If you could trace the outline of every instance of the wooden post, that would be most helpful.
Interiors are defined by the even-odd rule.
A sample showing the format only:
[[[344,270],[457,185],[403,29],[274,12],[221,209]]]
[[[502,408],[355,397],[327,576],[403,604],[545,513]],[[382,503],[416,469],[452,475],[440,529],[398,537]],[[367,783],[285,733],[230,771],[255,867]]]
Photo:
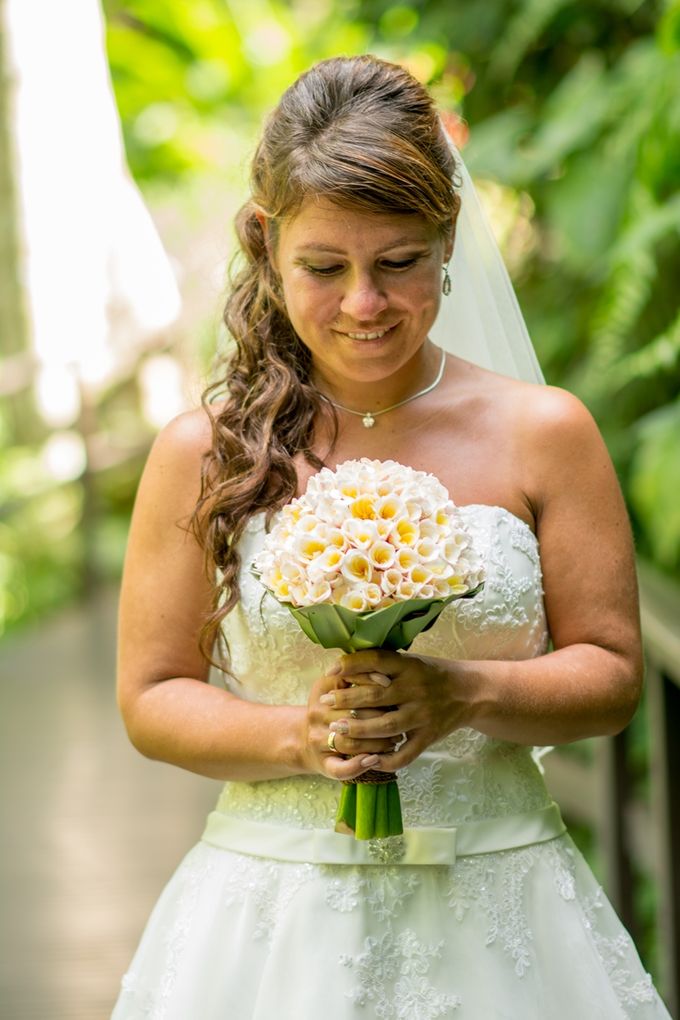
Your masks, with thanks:
[[[656,856],[656,875],[660,891],[657,920],[661,974],[661,987],[671,1014],[678,1017],[680,1009],[680,628],[680,588],[648,564],[638,563],[641,586],[641,610],[647,662],[647,687],[652,805],[654,824],[658,837]]]
[[[631,798],[631,780],[628,759],[629,732],[625,730],[615,737],[598,741],[596,764],[602,769],[603,781],[603,794],[600,808],[602,815],[600,823],[597,827],[602,850],[605,879],[604,884],[608,895],[623,922],[635,941],[638,941],[640,933],[636,915],[634,899],[634,873],[632,863],[630,834],[628,830]]]
[[[652,782],[652,809],[659,837],[657,854],[660,894],[658,908],[659,954],[662,977],[662,986],[670,1012],[676,1017],[680,1006],[680,853],[680,688],[651,662],[648,671],[648,692]]]

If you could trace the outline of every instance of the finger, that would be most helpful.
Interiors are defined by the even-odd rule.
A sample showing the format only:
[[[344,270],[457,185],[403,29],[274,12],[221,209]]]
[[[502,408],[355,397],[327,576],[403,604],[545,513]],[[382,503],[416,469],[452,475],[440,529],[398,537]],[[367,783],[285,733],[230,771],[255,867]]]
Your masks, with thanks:
[[[379,755],[360,755],[352,757],[346,759],[336,755],[327,755],[324,764],[326,773],[330,778],[342,781],[358,778],[365,772],[374,767],[380,760]]]
[[[380,717],[384,714],[384,710],[380,709],[373,709],[365,708],[357,709],[351,708],[347,714],[350,719],[359,720],[366,720]]]
[[[356,673],[351,676],[351,684],[349,678],[341,678],[343,682],[339,686],[344,689],[353,686],[360,686],[368,684],[379,685],[377,686],[388,687],[392,684],[392,678],[387,674],[382,672],[372,671],[367,673]]]
[[[395,747],[395,738],[387,738],[357,739],[345,736],[340,736],[336,735],[334,745],[337,752],[343,755],[354,756],[362,754],[386,754],[392,752]]]
[[[329,708],[337,709],[346,714],[353,708],[357,710],[361,708],[386,708],[391,706],[393,697],[390,693],[390,688],[374,683],[369,683],[342,689],[338,689],[327,691],[320,696],[319,700],[321,704]]]
[[[403,668],[402,656],[397,652],[380,649],[368,649],[343,655],[339,662],[341,675],[354,678],[358,674],[375,672],[390,675],[398,674]]]
[[[407,734],[407,741],[401,742],[398,750],[380,755],[379,763],[372,767],[378,771],[391,772],[402,769],[413,762],[422,752],[425,748],[426,744],[416,735]]]
[[[412,712],[400,710],[392,712],[375,712],[370,719],[354,719],[343,717],[331,721],[328,728],[337,735],[345,738],[365,741],[375,739],[389,740],[393,745],[396,738],[400,738],[403,733],[408,731],[413,725]]]

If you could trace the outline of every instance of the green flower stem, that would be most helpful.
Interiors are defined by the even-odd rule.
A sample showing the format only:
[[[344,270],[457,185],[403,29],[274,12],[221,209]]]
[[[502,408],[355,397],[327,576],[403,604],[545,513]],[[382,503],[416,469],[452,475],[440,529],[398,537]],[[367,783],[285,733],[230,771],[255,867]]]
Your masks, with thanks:
[[[388,835],[401,835],[403,832],[403,824],[398,783],[394,781],[386,785],[385,789],[388,815]]]
[[[356,811],[357,789],[356,784],[348,783],[343,783],[342,789],[336,817],[336,830],[341,831],[348,829],[354,832],[356,821]]]
[[[355,838],[363,840],[374,838],[376,834],[376,809],[379,787],[375,784],[362,784],[357,782]]]
[[[336,604],[326,603],[303,607],[293,607],[290,603],[286,604],[306,636],[324,648],[340,648],[348,654],[362,649],[383,648],[394,650],[407,650],[417,635],[431,627],[445,606],[459,598],[473,598],[483,587],[483,581],[477,587],[460,595],[456,594],[436,599],[413,599],[395,602],[378,610],[353,611]],[[336,820],[336,830],[363,840],[403,834],[403,826],[398,787],[395,780],[385,784],[343,784]]]
[[[381,838],[389,834],[388,799],[388,786],[391,784],[383,784],[378,787],[376,793],[375,826],[375,836]]]
[[[368,783],[343,783],[336,819],[336,831],[353,832],[356,839],[365,840],[403,834],[403,826],[398,785],[396,781],[382,784]]]

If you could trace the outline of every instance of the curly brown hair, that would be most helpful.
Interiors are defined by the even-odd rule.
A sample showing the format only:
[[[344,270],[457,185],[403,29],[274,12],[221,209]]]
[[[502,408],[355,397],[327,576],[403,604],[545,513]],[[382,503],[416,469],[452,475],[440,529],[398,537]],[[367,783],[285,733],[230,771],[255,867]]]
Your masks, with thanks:
[[[402,67],[367,55],[327,59],[310,68],[285,92],[267,122],[252,163],[251,196],[235,219],[242,263],[234,275],[223,318],[235,347],[219,370],[219,379],[203,393],[203,404],[212,424],[212,445],[203,461],[201,491],[191,524],[204,548],[208,572],[218,571],[212,612],[201,631],[200,646],[209,659],[223,619],[239,599],[239,540],[250,517],[264,511],[267,520],[296,494],[298,480],[293,458],[301,454],[317,470],[323,463],[312,450],[315,423],[322,412],[330,417],[332,444],[337,437],[338,417],[311,381],[312,357],[290,324],[266,243],[275,245],[280,222],[294,215],[308,196],[323,196],[340,205],[373,212],[417,213],[445,235],[451,228],[458,201],[453,186],[455,166],[433,102],[425,88]],[[212,404],[218,394],[226,399]]]

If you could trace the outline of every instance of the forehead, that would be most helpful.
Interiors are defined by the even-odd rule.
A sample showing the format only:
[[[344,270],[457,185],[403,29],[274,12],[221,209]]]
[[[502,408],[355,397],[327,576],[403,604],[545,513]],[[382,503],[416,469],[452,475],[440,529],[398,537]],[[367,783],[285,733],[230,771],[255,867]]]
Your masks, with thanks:
[[[353,250],[377,250],[391,246],[430,243],[437,237],[437,229],[420,214],[382,213],[341,206],[324,197],[307,197],[294,215],[281,222],[279,237],[280,244],[296,252],[311,250],[339,252]]]

